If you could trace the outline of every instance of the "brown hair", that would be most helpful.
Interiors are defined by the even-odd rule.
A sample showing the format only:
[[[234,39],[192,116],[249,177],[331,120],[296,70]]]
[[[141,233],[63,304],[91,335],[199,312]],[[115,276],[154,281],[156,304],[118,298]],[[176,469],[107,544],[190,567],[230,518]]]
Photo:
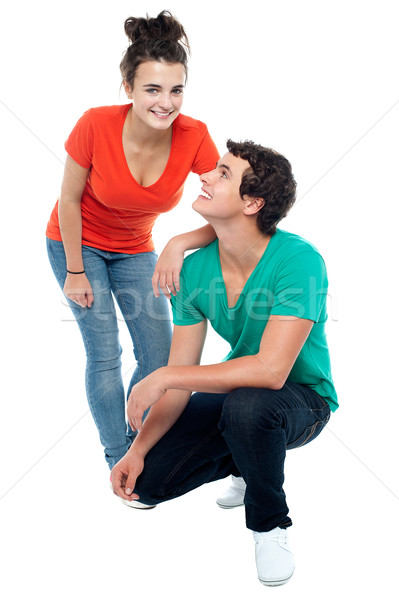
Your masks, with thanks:
[[[269,235],[275,234],[278,222],[285,217],[295,202],[296,196],[296,182],[293,175],[290,162],[285,157],[274,150],[258,145],[251,141],[240,142],[238,143],[228,139],[227,148],[233,155],[249,162],[250,166],[243,174],[239,192],[242,199],[245,195],[264,199],[264,206],[257,212],[257,225],[260,231]]]
[[[129,17],[124,24],[125,33],[132,43],[127,49],[120,64],[120,68],[123,80],[132,88],[137,69],[141,63],[149,61],[162,61],[170,64],[177,63],[183,64],[187,77],[187,65],[190,48],[187,36],[183,27],[177,19],[173,17],[169,11],[164,10],[155,18],[141,18]]]

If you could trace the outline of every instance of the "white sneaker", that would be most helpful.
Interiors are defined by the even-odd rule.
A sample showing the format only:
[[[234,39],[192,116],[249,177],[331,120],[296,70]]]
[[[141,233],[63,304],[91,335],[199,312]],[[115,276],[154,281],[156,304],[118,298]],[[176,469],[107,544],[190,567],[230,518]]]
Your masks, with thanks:
[[[255,543],[255,554],[258,577],[261,583],[268,586],[277,586],[285,584],[293,575],[295,567],[295,560],[288,543],[288,536],[286,530],[278,527],[268,532],[253,532]]]
[[[229,488],[216,499],[217,504],[222,508],[228,509],[244,505],[244,497],[246,489],[246,484],[243,478],[239,477],[231,476],[232,482]]]
[[[156,507],[156,505],[147,505],[136,500],[129,501],[122,498],[118,496],[121,502],[127,506],[138,509],[152,509]]]
[[[114,494],[121,502],[127,506],[138,509],[151,509],[156,507],[156,505],[147,505],[136,500],[132,500],[130,501],[122,498],[116,494]],[[112,491],[113,487],[112,489],[112,483],[110,480],[110,487]]]

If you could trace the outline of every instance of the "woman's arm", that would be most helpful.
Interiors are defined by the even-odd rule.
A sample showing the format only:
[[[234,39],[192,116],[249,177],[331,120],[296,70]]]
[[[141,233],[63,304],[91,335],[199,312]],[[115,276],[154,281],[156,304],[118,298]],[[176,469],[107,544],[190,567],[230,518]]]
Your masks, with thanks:
[[[79,273],[84,270],[82,255],[82,231],[81,198],[85,185],[89,169],[82,167],[68,155],[66,161],[58,208],[60,229],[67,261],[67,270]],[[85,274],[67,274],[63,291],[66,296],[83,307],[91,307],[94,298],[90,284]]]
[[[184,258],[184,252],[188,250],[200,248],[207,246],[216,239],[216,234],[212,226],[208,224],[201,228],[175,236],[168,242],[158,259],[152,279],[153,292],[156,297],[159,297],[159,286],[165,295],[169,300],[172,293],[174,296],[179,289],[179,277]]]

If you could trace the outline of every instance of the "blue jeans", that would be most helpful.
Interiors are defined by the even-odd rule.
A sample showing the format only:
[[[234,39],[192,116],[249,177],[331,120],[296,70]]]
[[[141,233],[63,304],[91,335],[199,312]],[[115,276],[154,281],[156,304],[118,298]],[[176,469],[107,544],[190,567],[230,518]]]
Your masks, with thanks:
[[[182,495],[203,484],[223,478],[231,474],[243,477],[247,484],[244,500],[247,527],[254,531],[269,531],[276,527],[286,528],[292,524],[283,488],[286,450],[302,446],[316,438],[330,418],[330,409],[326,401],[310,388],[287,381],[281,390],[274,390],[254,388],[239,388],[228,394],[194,393],[183,413],[176,423],[147,454],[143,472],[137,480],[135,490],[144,504],[156,504]]]
[[[125,254],[103,251],[87,246],[82,246],[83,261],[86,274],[93,290],[94,300],[92,308],[82,308],[72,301],[68,301],[81,332],[87,356],[86,373],[86,389],[89,406],[103,446],[107,463],[111,469],[124,455],[131,445],[134,434],[126,422],[125,411],[125,394],[121,372],[121,350],[114,299],[118,304],[131,336],[137,365],[127,390],[127,397],[135,383],[156,369],[167,364],[171,340],[171,329],[168,302],[163,295],[156,299],[153,293],[151,279],[156,263],[156,253]],[[63,288],[66,277],[66,259],[62,242],[47,239],[47,246],[50,262],[59,285]]]

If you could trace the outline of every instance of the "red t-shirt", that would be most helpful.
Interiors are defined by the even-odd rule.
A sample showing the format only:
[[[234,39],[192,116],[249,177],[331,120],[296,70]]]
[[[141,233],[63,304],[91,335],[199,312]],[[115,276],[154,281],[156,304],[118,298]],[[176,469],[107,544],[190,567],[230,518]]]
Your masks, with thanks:
[[[201,174],[213,169],[220,155],[204,123],[180,114],[173,123],[173,131],[170,155],[163,173],[155,183],[147,187],[141,186],[134,178],[128,166],[122,143],[122,129],[131,104],[89,109],[82,115],[65,143],[66,152],[80,165],[90,169],[81,200],[82,222],[82,244],[109,251],[134,254],[154,250],[151,232],[155,221],[159,214],[171,210],[181,198],[185,181],[190,171]],[[50,239],[62,241],[59,226],[57,201],[47,226],[46,234]]]

